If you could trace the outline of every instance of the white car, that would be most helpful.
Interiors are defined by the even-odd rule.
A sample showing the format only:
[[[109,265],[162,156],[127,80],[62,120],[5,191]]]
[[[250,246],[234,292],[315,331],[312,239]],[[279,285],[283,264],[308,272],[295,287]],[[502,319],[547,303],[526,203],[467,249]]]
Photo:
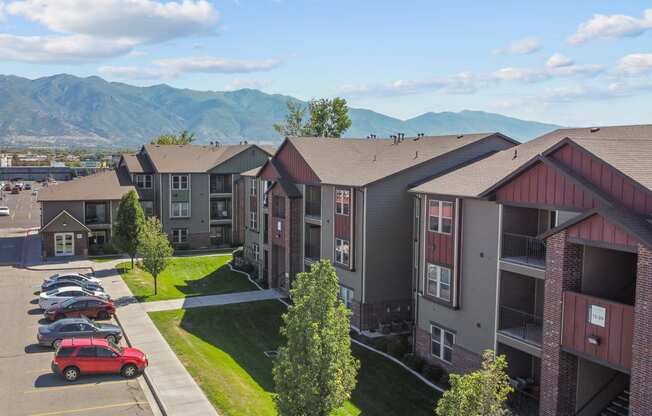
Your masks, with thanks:
[[[101,285],[101,281],[99,279],[79,273],[65,273],[63,274],[56,274],[44,280],[42,287],[43,288],[47,287],[50,283],[58,280],[64,278],[68,280],[71,280]]]
[[[106,293],[98,291],[89,291],[77,286],[71,286],[54,289],[45,293],[41,293],[39,299],[39,307],[44,310],[56,304],[63,302],[68,299],[81,296],[93,296],[104,299],[109,299],[110,297]]]
[[[10,216],[10,211],[8,207],[4,206],[0,206],[0,216]]]

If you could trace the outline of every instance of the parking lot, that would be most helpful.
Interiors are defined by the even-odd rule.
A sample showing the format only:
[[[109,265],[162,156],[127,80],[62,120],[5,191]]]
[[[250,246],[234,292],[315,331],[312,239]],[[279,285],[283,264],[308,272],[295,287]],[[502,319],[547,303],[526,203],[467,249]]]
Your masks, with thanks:
[[[10,267],[0,267],[0,290],[4,297],[0,305],[0,316],[2,316],[2,341],[0,345],[0,414],[10,416],[18,416],[91,415],[95,416],[124,415],[153,415],[142,387],[144,384],[142,378],[127,380],[119,376],[82,376],[77,382],[69,383],[51,372],[50,365],[53,355],[53,350],[38,346],[35,338],[39,322],[43,322],[41,311],[38,307],[38,288],[43,279],[55,272],[32,271]]]
[[[32,186],[32,190],[24,190],[17,194],[11,194],[10,192],[0,191],[0,206],[8,206],[10,211],[10,216],[0,216],[0,229],[12,229],[40,227],[40,207],[37,201],[37,195],[33,195],[34,190],[38,191],[42,188],[42,184],[30,181],[26,181],[22,183],[28,183]],[[4,183],[9,181],[0,181]]]

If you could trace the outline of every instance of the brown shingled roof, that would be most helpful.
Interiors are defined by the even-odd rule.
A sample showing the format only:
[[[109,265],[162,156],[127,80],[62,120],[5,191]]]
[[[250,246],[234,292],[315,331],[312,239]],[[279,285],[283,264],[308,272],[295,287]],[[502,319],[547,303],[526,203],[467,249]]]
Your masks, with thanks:
[[[130,173],[150,173],[155,172],[149,160],[146,155],[139,153],[137,154],[123,154],[122,157]]]
[[[620,126],[593,128],[577,128],[559,129],[513,148],[501,151],[487,158],[452,171],[412,188],[411,192],[468,197],[477,197],[536,157],[565,139],[569,138],[596,155],[623,172],[644,185],[652,181],[652,172],[648,163],[640,163],[645,154],[651,155],[652,141],[652,125],[637,125],[635,126]],[[627,157],[634,157],[634,152],[641,152],[637,157],[627,161]],[[635,164],[630,161],[639,159]]]
[[[417,138],[406,138],[398,144],[389,139],[343,139],[321,138],[288,138],[287,140],[293,145],[324,184],[355,186],[363,186],[466,146],[493,136],[497,136],[514,143],[516,142],[498,133],[482,133],[475,134],[432,136]]]
[[[100,200],[120,200],[122,196],[130,191],[135,189],[131,184],[127,174],[123,171],[110,170],[75,179],[46,187],[39,191],[38,198],[38,202],[53,201],[77,201]]]
[[[269,154],[268,150],[255,145],[223,145],[219,146],[209,145],[166,145],[146,144],[144,147],[158,173],[172,173],[176,172],[185,173],[198,173],[207,171],[230,159],[240,153],[251,148],[258,148]]]

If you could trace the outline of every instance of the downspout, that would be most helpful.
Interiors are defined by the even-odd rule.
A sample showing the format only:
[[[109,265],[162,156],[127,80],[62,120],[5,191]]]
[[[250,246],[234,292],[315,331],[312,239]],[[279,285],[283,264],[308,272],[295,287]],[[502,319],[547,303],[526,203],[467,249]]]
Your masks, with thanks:
[[[363,190],[363,199],[362,206],[363,222],[362,233],[363,233],[361,241],[362,256],[361,267],[361,292],[360,317],[359,328],[362,328],[363,319],[364,315],[364,310],[363,306],[365,303],[365,288],[366,278],[365,274],[366,256],[366,239],[367,215],[366,211],[367,201],[367,190],[366,186]]]

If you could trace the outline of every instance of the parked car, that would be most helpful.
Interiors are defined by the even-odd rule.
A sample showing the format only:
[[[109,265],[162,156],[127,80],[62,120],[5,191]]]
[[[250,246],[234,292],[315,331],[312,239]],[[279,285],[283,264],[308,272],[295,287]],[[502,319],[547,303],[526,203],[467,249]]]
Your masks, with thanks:
[[[69,278],[65,276],[56,280],[44,282],[41,287],[41,291],[46,292],[55,289],[68,286],[79,286],[86,290],[93,291],[99,291],[104,292],[104,288],[99,283],[87,280],[80,279],[80,280]]]
[[[148,359],[143,352],[135,348],[121,347],[104,339],[86,338],[63,339],[56,351],[51,366],[53,372],[60,375],[66,380],[71,382],[77,380],[80,375],[93,374],[120,374],[126,378],[133,378],[143,371],[148,365]]]
[[[70,338],[94,338],[105,339],[111,343],[117,343],[122,337],[122,332],[120,327],[112,324],[96,323],[86,318],[66,318],[47,325],[42,325],[38,327],[37,337],[38,343],[43,346],[49,347],[58,348],[62,340]]]
[[[64,318],[81,317],[85,317],[103,320],[111,317],[115,312],[115,305],[112,300],[98,298],[90,296],[81,296],[68,299],[58,304],[53,305],[44,311],[45,318],[49,321],[54,321]]]
[[[62,274],[56,274],[44,280],[43,284],[41,286],[42,289],[44,289],[47,283],[61,279],[66,279],[76,281],[83,281],[95,283],[101,286],[101,281],[98,279],[84,274],[78,273],[66,273]]]
[[[20,190],[22,191],[24,188],[24,183],[20,182],[16,183],[14,187],[16,188],[16,187]]]
[[[10,211],[8,207],[4,206],[0,206],[0,216],[8,216],[10,215]]]
[[[11,194],[18,194],[20,193],[20,189],[19,187],[15,187],[11,189]]]
[[[41,293],[39,299],[39,306],[44,310],[56,304],[61,303],[68,299],[83,296],[92,296],[103,299],[107,299],[110,297],[103,292],[97,291],[88,291],[78,286],[68,286],[65,287],[54,289],[50,291]]]
[[[31,184],[27,183],[25,185],[24,183],[23,189],[26,190],[30,190],[32,189]]]
[[[8,183],[4,185],[4,191],[8,192],[12,191],[12,187],[10,183]]]

